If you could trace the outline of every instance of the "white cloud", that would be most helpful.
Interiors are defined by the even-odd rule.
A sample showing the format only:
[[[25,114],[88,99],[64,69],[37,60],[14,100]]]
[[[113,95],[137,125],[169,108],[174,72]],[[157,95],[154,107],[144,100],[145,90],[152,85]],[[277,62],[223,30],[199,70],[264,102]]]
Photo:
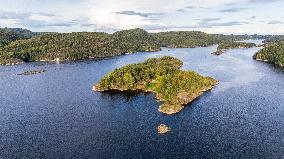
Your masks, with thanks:
[[[284,4],[284,1],[278,0],[272,0],[267,4],[268,0],[175,0],[47,0],[0,0],[1,7],[0,12],[0,27],[22,27],[37,31],[57,31],[61,32],[80,31],[104,31],[111,32],[116,30],[136,28],[138,27],[147,29],[153,31],[164,30],[201,30],[212,33],[235,33],[240,32],[244,33],[257,32],[270,33],[277,31],[284,34],[283,25],[281,23],[270,25],[266,23],[277,20],[284,21],[278,17],[283,17],[283,13],[279,11]],[[220,13],[219,10],[228,10],[234,8],[247,8],[234,13],[230,12]],[[204,19],[210,20],[202,23],[193,19]],[[263,22],[253,26],[258,20]],[[215,22],[210,19],[217,19],[221,19]],[[257,20],[254,18],[247,18],[257,16]]]
[[[0,19],[0,27],[5,26],[14,26],[18,24],[19,23],[17,19]]]
[[[142,26],[153,24],[153,20],[143,17],[136,15],[124,15],[118,14],[115,12],[128,11],[134,11],[142,13],[146,13],[148,12],[155,13],[159,13],[170,14],[174,12],[179,9],[183,8],[187,6],[206,7],[213,7],[217,5],[233,2],[235,0],[217,0],[219,1],[211,0],[174,0],[176,1],[168,0],[154,0],[156,1],[150,0],[106,0],[102,1],[87,1],[88,6],[88,10],[86,11],[86,15],[89,19],[88,23],[95,24],[99,30],[100,29],[105,28],[107,31],[109,28],[122,29],[127,29],[139,27],[144,27]],[[164,25],[165,24],[156,22],[156,24]]]
[[[54,20],[57,18],[54,16],[52,16],[40,14],[36,13],[37,14],[31,14],[29,17],[30,20],[45,21],[49,21]]]

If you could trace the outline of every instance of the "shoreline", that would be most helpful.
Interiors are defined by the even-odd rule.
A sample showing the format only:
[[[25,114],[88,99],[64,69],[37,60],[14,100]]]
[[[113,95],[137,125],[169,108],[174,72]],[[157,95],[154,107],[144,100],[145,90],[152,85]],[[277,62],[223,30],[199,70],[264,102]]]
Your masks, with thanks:
[[[221,82],[217,81],[217,79],[215,84],[209,87],[205,88],[199,92],[192,95],[186,98],[184,103],[181,103],[181,105],[180,109],[175,110],[171,108],[168,108],[167,105],[164,105],[164,102],[161,106],[160,104],[158,111],[167,115],[172,115],[178,113],[182,110],[189,104],[205,93],[213,89]],[[92,90],[92,91],[97,92],[113,92],[111,91],[120,92],[125,92],[130,91],[140,93],[151,93],[155,94],[155,98],[157,101],[158,102],[162,102],[166,101],[162,99],[160,94],[153,90],[134,89],[121,89],[117,88],[111,89],[101,89],[99,88],[99,84],[95,84],[97,85],[93,85]],[[163,107],[166,106],[166,108]]]
[[[218,56],[223,54],[230,50],[235,49],[245,49],[254,48],[258,48],[258,46],[254,46],[256,47],[238,47],[234,48],[222,49],[216,51],[211,53],[211,54],[216,55]]]
[[[24,60],[14,58],[17,60],[22,62],[5,63],[7,64],[3,63],[0,63],[1,66],[10,66],[19,65],[27,63],[36,62],[58,62],[56,63],[65,62],[72,62],[76,61],[91,60],[89,61],[93,60],[97,60],[110,58],[118,56],[129,55],[133,54],[146,52],[147,53],[158,52],[162,50],[162,48],[159,49],[150,51],[147,50],[147,51],[132,52],[128,53],[123,53],[119,55],[106,56],[92,57],[87,58],[83,59],[69,60],[60,60],[60,57],[59,59],[58,57],[59,60],[55,59],[51,60],[44,60],[44,59],[32,61],[26,62],[22,61]]]

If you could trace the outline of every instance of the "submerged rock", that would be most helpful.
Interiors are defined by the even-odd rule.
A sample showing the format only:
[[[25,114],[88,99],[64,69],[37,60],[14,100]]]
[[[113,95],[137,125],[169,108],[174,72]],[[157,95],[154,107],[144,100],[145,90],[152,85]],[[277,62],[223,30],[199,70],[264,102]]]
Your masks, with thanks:
[[[27,71],[23,73],[17,75],[31,75],[43,73],[46,71],[44,70],[34,70],[32,71]]]
[[[170,131],[171,131],[170,127],[169,127],[164,124],[160,124],[157,129],[158,133],[160,134],[164,134]]]
[[[223,49],[222,50],[218,50],[212,53],[213,55],[217,55],[218,56],[226,52],[228,50]]]

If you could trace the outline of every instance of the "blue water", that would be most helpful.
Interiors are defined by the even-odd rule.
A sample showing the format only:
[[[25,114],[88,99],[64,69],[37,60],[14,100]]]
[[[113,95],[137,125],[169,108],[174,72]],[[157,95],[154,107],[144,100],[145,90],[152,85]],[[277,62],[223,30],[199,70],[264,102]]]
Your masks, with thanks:
[[[41,62],[29,63],[21,65],[8,67],[0,66],[0,158],[95,158],[113,158],[120,159],[131,158],[227,158],[263,158],[280,159],[284,158],[284,70],[265,63],[254,61],[251,56],[260,48],[240,49],[234,49],[220,56],[210,55],[217,47],[207,47],[203,48],[173,49],[164,48],[161,52],[147,53],[140,53],[92,61],[67,62],[59,65]],[[182,69],[196,71],[205,76],[211,76],[220,80],[220,84],[211,91],[205,94],[186,107],[182,112],[168,117],[157,111],[159,104],[155,99],[153,94],[141,94],[134,96],[119,93],[115,94],[92,92],[92,85],[98,82],[102,76],[115,69],[130,63],[141,62],[150,57],[160,57],[166,55],[173,56],[180,59],[185,63]],[[46,69],[45,73],[29,76],[21,76],[15,75],[26,70]],[[156,128],[161,124],[166,124],[173,130],[166,135],[159,135]]]

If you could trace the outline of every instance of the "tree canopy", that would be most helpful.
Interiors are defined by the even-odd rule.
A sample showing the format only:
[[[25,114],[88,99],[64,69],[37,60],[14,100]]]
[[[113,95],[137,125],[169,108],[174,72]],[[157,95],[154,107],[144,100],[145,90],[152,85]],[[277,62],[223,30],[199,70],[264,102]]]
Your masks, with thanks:
[[[282,41],[283,42],[279,42],[269,45],[268,45],[264,48],[258,52],[254,55],[254,59],[270,63],[283,67],[284,65],[284,42]]]
[[[240,47],[252,47],[252,44],[240,43],[234,41],[254,38],[265,38],[269,41],[278,41],[283,37],[281,36],[242,35],[232,35],[212,34],[208,34],[198,31],[175,31],[155,33],[149,33],[142,29],[122,30],[111,34],[100,32],[84,32],[62,33],[54,33],[42,32],[44,33],[32,32],[26,29],[10,28],[2,28],[0,31],[0,64],[18,64],[24,62],[39,61],[37,60],[50,61],[58,58],[61,60],[76,60],[121,55],[127,53],[150,51],[156,51],[160,50],[160,47],[185,48],[200,47],[209,46],[215,44],[220,44],[216,54],[222,53],[224,49]]]
[[[20,59],[26,62],[34,61],[39,60],[54,60],[55,58],[59,58],[62,60],[77,60],[82,59],[103,57],[120,55],[125,53],[129,53],[143,51],[155,51],[160,50],[159,45],[156,40],[152,35],[141,29],[135,29],[131,30],[126,30],[110,34],[98,32],[85,32],[63,33],[55,33],[39,35],[26,40],[19,40],[12,42],[8,45],[0,48],[0,62],[4,63],[8,60],[12,58]]]
[[[172,57],[167,56],[160,58],[151,58],[142,63],[135,64],[131,64],[121,68],[117,69],[103,77],[99,83],[93,87],[95,91],[119,90],[121,91],[134,90],[141,90],[147,92],[155,92],[157,99],[164,102],[160,107],[160,111],[167,114],[171,114],[179,112],[184,106],[202,94],[203,92],[213,88],[218,82],[218,81],[210,77],[204,77],[192,71],[183,71],[179,69],[183,65],[182,61]]]
[[[32,37],[33,35],[34,34],[30,31],[25,29],[17,28],[0,28],[0,47],[4,47],[2,46],[9,44],[10,42],[22,39],[28,39]]]

